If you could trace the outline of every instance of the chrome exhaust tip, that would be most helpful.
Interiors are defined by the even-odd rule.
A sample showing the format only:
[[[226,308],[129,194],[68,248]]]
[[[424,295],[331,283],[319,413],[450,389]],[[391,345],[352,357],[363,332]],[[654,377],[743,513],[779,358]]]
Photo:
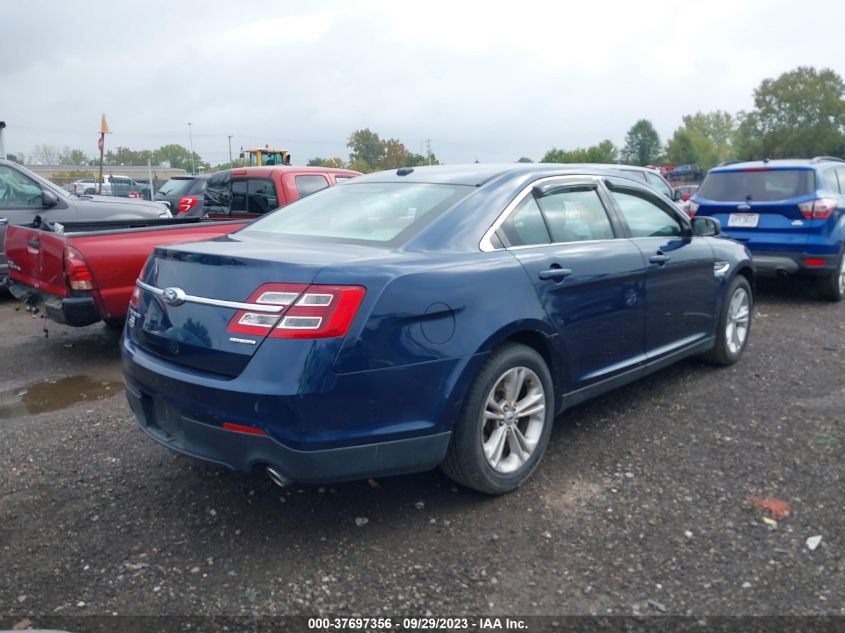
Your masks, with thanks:
[[[289,479],[280,473],[279,471],[272,467],[267,467],[266,472],[271,481],[280,487],[284,488],[292,484],[292,480]]]

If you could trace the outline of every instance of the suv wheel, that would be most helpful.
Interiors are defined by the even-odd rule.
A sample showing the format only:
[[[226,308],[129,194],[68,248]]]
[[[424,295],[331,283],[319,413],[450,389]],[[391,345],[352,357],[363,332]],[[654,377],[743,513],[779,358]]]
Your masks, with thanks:
[[[845,295],[845,247],[840,254],[837,267],[835,271],[823,277],[817,279],[817,291],[820,297],[827,300],[837,302],[842,300]]]
[[[546,448],[553,424],[554,406],[553,384],[549,370],[543,358],[532,348],[519,344],[507,344],[499,349],[487,360],[469,392],[461,418],[456,424],[451,442],[442,469],[452,479],[470,488],[489,494],[501,494],[516,489],[533,474]]]
[[[701,356],[702,360],[719,365],[727,366],[736,363],[739,359],[747,343],[750,331],[753,303],[753,297],[749,282],[741,275],[737,275],[729,286],[724,299],[716,330],[716,343],[713,349]]]

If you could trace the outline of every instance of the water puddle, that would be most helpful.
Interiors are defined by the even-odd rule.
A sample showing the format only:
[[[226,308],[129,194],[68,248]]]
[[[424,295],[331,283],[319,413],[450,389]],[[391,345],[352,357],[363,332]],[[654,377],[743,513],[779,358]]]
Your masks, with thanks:
[[[0,419],[11,419],[64,409],[80,402],[101,400],[120,393],[123,386],[121,382],[104,381],[81,375],[36,383],[25,387],[0,392]]]

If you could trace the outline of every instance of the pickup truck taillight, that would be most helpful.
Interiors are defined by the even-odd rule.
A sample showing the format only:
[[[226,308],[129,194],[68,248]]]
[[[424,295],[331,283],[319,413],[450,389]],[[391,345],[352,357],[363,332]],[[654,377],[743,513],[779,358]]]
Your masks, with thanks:
[[[266,335],[272,338],[323,338],[345,336],[366,292],[365,288],[358,286],[307,285],[297,284],[263,284],[246,302],[264,306],[278,306],[282,309],[277,313],[255,312],[240,310],[233,316],[227,328],[229,332],[239,334]]]
[[[802,214],[805,219],[827,219],[837,207],[838,201],[833,198],[821,198],[802,203],[798,205]]]
[[[181,214],[185,213],[195,206],[198,202],[198,198],[189,196],[184,196],[180,198],[178,209],[178,213]]]
[[[81,253],[72,246],[66,245],[64,252],[64,266],[68,283],[71,289],[76,290],[92,290],[94,287],[93,277],[86,261]]]

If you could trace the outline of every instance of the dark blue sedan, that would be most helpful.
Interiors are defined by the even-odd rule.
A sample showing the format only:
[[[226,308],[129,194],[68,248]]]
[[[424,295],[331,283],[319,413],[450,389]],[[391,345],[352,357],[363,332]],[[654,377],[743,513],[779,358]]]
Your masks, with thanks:
[[[158,248],[147,263],[132,298],[122,349],[127,396],[143,431],[173,450],[240,471],[266,471],[276,483],[333,481],[427,470],[439,465],[456,481],[486,493],[504,493],[521,485],[536,468],[547,445],[555,416],[572,406],[694,354],[722,366],[736,362],[747,344],[752,312],[753,265],[746,248],[720,235],[719,223],[710,218],[689,219],[651,188],[602,169],[559,165],[417,167],[373,174],[318,192],[262,218],[231,235],[204,242]]]

